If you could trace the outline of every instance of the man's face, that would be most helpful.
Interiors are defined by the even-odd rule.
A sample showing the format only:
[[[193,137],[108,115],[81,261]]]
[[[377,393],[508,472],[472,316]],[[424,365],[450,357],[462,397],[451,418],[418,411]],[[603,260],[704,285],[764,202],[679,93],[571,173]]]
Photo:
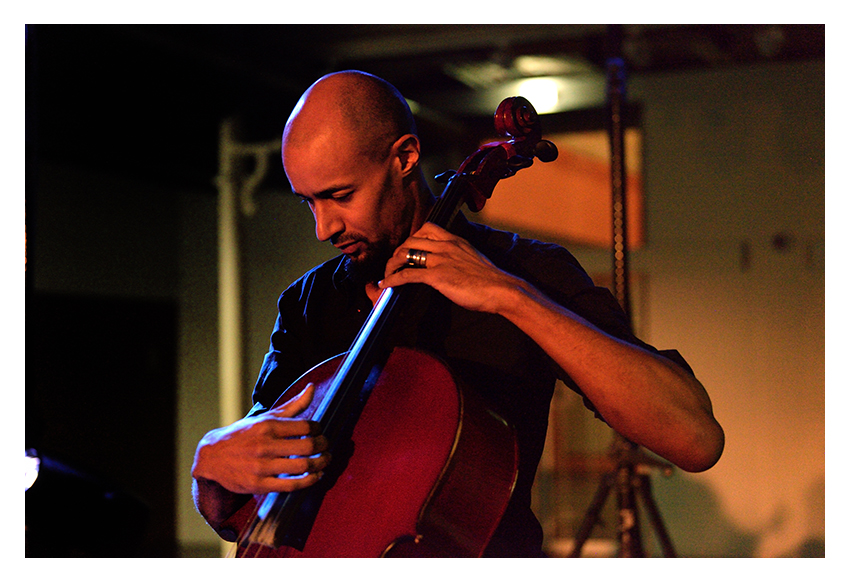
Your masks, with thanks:
[[[400,161],[393,151],[384,159],[377,161],[358,153],[354,147],[346,147],[338,138],[325,140],[318,138],[306,146],[289,146],[284,149],[284,167],[294,193],[309,205],[315,220],[317,238],[322,241],[329,241],[349,258],[351,272],[364,282],[377,280],[383,277],[385,264],[395,249],[410,234],[413,212],[413,199],[403,191]]]

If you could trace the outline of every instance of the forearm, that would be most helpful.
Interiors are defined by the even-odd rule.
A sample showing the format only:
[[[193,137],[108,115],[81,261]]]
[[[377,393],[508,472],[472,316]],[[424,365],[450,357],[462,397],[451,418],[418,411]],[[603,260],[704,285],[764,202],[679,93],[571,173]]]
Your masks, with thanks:
[[[709,468],[719,457],[723,447],[723,431],[713,417],[710,399],[701,384],[690,374],[669,360],[606,334],[582,318],[551,301],[535,288],[520,280],[515,280],[514,284],[504,288],[499,305],[499,312],[530,336],[576,383],[610,425],[623,436],[646,447],[686,470],[697,471]]]

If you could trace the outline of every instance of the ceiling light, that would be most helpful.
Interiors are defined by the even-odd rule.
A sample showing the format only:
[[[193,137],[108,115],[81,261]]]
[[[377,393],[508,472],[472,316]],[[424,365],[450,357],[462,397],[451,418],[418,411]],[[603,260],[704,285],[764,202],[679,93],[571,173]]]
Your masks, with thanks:
[[[445,73],[473,89],[482,89],[489,88],[515,80],[526,78],[533,78],[547,76],[563,76],[588,74],[593,72],[593,67],[581,58],[562,55],[557,56],[535,55],[521,55],[514,58],[491,58],[485,61],[457,63],[447,63],[444,67]]]
[[[513,60],[513,69],[522,76],[527,77],[533,77],[563,75],[584,74],[592,72],[593,68],[584,59],[564,55],[560,56],[526,55],[522,55]]]
[[[541,114],[550,113],[558,110],[560,90],[558,82],[554,79],[546,77],[539,77],[520,81],[518,85],[518,93],[530,101],[537,112]]]

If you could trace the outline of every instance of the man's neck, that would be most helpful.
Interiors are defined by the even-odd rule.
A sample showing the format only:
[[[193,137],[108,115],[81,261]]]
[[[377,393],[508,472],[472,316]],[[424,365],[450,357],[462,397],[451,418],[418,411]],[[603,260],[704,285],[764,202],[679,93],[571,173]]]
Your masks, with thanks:
[[[383,290],[378,287],[376,283],[370,282],[365,285],[365,290],[367,295],[372,303],[373,307],[375,305]]]

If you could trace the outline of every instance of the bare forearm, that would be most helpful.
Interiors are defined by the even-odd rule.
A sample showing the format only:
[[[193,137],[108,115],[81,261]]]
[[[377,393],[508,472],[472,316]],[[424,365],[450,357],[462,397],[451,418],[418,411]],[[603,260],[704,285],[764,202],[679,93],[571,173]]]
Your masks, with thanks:
[[[655,452],[686,470],[699,471],[707,469],[717,461],[723,448],[723,431],[713,417],[710,399],[702,385],[691,375],[669,360],[606,334],[583,319],[551,301],[530,285],[518,280],[515,285],[505,288],[499,312],[530,336],[577,384],[611,426],[623,436]]]

